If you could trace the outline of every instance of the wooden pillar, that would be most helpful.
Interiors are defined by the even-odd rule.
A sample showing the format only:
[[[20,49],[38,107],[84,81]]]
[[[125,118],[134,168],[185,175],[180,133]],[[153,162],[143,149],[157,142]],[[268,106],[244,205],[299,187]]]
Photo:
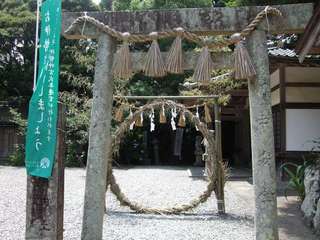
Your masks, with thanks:
[[[286,71],[285,66],[284,64],[280,64],[279,71],[279,81],[280,101],[279,107],[280,109],[280,154],[279,158],[280,162],[279,164],[280,166],[286,162],[286,78]],[[284,174],[285,176],[284,168],[280,169],[280,179],[284,181]]]
[[[217,159],[216,164],[223,161],[222,156],[222,146],[221,141],[222,143],[221,134],[221,108],[218,103],[217,100],[214,105],[215,125],[215,129],[216,159]],[[220,214],[224,214],[225,213],[225,209],[224,188],[224,182],[223,171],[224,171],[221,165],[219,163],[217,166],[217,188],[216,192],[218,209],[218,213]]]
[[[276,178],[274,145],[273,126],[271,106],[270,79],[268,53],[267,55],[266,35],[265,31],[260,30],[256,30],[248,38],[248,49],[251,56],[257,72],[256,78],[248,81],[250,110],[251,130],[252,158],[254,191],[255,197],[255,240],[278,240],[277,217],[276,188]]]
[[[103,227],[104,205],[105,199],[107,167],[107,161],[108,151],[110,151],[111,145],[111,126],[112,112],[113,90],[113,78],[112,73],[113,57],[115,49],[115,43],[114,39],[107,35],[101,33],[98,40],[97,58],[96,60],[94,81],[93,94],[93,99],[89,135],[89,142],[86,175],[84,207],[81,239],[86,240],[102,240]]]
[[[31,240],[43,239],[50,240],[63,240],[63,222],[64,200],[64,154],[65,146],[64,142],[65,116],[64,117],[65,107],[60,104],[58,114],[57,142],[56,149],[55,162],[52,175],[49,179],[30,176],[27,177],[27,195],[26,218],[26,225],[25,240]]]

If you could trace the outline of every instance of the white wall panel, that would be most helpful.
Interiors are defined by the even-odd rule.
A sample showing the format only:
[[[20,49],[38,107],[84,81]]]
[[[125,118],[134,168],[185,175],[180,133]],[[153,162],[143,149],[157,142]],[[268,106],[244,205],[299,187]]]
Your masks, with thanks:
[[[309,151],[316,145],[310,141],[320,137],[320,109],[286,109],[286,151]],[[320,147],[318,150],[320,151]]]

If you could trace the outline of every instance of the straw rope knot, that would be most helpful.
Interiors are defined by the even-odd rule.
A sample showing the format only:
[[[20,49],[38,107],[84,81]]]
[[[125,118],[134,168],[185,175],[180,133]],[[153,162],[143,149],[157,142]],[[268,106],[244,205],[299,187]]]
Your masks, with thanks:
[[[183,36],[185,32],[185,29],[181,27],[176,27],[178,28],[174,28],[174,32],[176,32],[177,36]]]
[[[126,42],[128,42],[130,38],[131,34],[128,32],[123,32],[122,35],[122,40]]]
[[[250,35],[256,28],[264,19],[268,14],[280,17],[282,17],[282,13],[277,9],[269,6],[266,6],[265,9],[258,13],[254,19],[246,28],[242,30],[241,35],[242,36],[244,37]]]
[[[149,33],[149,35],[152,40],[157,40],[159,35],[159,33],[157,32],[153,32]]]

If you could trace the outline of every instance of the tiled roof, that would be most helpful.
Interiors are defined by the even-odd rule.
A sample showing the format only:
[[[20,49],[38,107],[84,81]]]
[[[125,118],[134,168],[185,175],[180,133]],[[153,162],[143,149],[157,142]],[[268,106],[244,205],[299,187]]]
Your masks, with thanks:
[[[290,49],[286,49],[277,47],[269,47],[268,49],[268,53],[270,57],[283,57],[287,58],[298,59],[299,56],[296,54],[295,50]],[[311,59],[315,59],[319,60],[320,59],[320,55],[307,55],[306,58]]]
[[[280,57],[292,57],[296,58],[298,57],[294,50],[289,49],[285,49],[276,47],[270,47],[272,48],[268,48],[268,52],[269,56]]]

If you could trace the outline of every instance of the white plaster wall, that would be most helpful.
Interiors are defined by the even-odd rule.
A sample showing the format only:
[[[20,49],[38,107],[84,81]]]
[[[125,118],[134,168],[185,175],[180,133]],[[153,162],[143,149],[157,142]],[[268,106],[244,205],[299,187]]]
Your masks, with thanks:
[[[286,151],[310,151],[316,145],[310,141],[320,137],[320,109],[286,109]],[[320,151],[320,148],[316,150]]]
[[[310,67],[286,67],[285,70],[286,78],[286,82],[320,82],[320,68]]]
[[[279,73],[279,69],[278,69],[270,75],[270,84],[271,88],[275,87],[275,86],[279,85],[280,81]]]

